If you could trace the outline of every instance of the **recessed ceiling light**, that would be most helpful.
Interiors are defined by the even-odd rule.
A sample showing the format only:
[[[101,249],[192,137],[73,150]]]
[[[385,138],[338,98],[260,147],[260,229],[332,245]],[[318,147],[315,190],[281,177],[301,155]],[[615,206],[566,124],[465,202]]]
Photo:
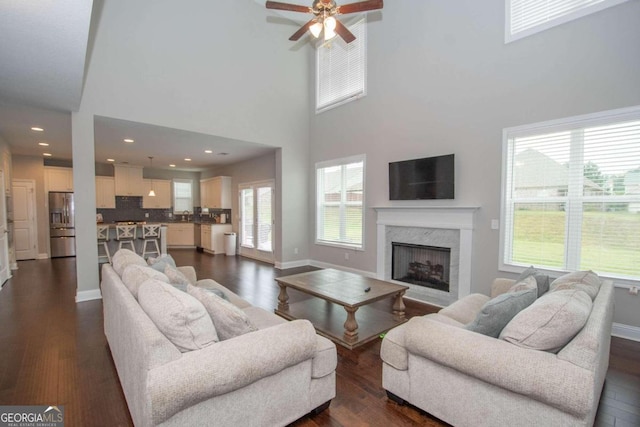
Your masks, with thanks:
[[[43,156],[50,157],[53,155],[50,153],[43,153]]]
[[[204,152],[208,154],[210,154],[214,152],[211,150],[205,150]]]
[[[115,162],[115,159],[109,158],[106,160],[109,162]]]
[[[193,159],[189,158],[185,158],[184,160],[188,162],[189,162]]]
[[[38,145],[43,146],[49,146],[49,143],[45,142],[39,142]]]
[[[31,127],[31,130],[38,132],[43,132],[44,130],[43,128],[37,127]]]
[[[177,167],[176,166],[175,164],[170,164],[169,166],[173,168]]]
[[[134,143],[134,140],[129,138],[123,140],[125,141],[123,142],[128,143]]]

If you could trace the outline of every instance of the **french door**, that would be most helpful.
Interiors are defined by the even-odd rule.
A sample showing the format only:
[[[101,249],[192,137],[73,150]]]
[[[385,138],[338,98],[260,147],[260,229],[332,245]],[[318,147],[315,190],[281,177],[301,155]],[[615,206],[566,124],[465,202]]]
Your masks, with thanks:
[[[274,235],[273,231],[274,219],[274,182],[270,180],[262,182],[239,184],[239,198],[240,218],[239,223],[240,255],[272,263],[274,262],[273,250],[274,244]]]

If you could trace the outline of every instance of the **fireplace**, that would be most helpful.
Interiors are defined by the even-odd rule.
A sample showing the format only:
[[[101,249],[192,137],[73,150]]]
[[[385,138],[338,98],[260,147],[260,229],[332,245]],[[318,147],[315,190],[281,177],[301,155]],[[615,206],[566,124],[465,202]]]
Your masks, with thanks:
[[[391,279],[395,280],[439,290],[445,292],[449,292],[451,248],[392,242],[392,268]]]

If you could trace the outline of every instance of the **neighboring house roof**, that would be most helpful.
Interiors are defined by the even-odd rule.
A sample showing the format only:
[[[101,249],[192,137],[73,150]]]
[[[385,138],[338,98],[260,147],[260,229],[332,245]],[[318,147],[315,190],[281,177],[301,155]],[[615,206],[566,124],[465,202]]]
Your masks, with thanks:
[[[625,190],[625,194],[629,195],[629,194],[633,195],[640,194],[640,169],[630,171],[625,174],[624,183]]]

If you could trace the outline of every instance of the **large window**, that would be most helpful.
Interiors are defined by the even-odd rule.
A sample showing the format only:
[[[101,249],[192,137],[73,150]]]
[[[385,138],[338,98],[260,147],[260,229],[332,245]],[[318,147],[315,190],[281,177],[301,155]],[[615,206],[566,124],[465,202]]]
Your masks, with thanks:
[[[506,0],[505,42],[516,40],[584,16],[627,1],[628,0],[547,0],[543,1],[537,0]]]
[[[316,57],[317,68],[316,73],[316,112],[321,112],[366,95],[366,18],[363,17],[348,27],[357,39],[348,44],[338,36],[324,43],[317,48]]]
[[[178,213],[180,214],[186,211],[193,212],[192,180],[184,179],[173,179],[173,205],[174,213]]]
[[[363,248],[363,222],[365,159],[363,155],[329,162],[325,162],[316,164],[316,195],[317,199],[316,226],[316,243],[341,246],[359,249]]]
[[[503,217],[502,266],[525,266],[532,265],[552,270],[569,271],[590,269],[606,276],[636,280],[640,277],[640,106],[528,126],[506,129],[504,133]]]

